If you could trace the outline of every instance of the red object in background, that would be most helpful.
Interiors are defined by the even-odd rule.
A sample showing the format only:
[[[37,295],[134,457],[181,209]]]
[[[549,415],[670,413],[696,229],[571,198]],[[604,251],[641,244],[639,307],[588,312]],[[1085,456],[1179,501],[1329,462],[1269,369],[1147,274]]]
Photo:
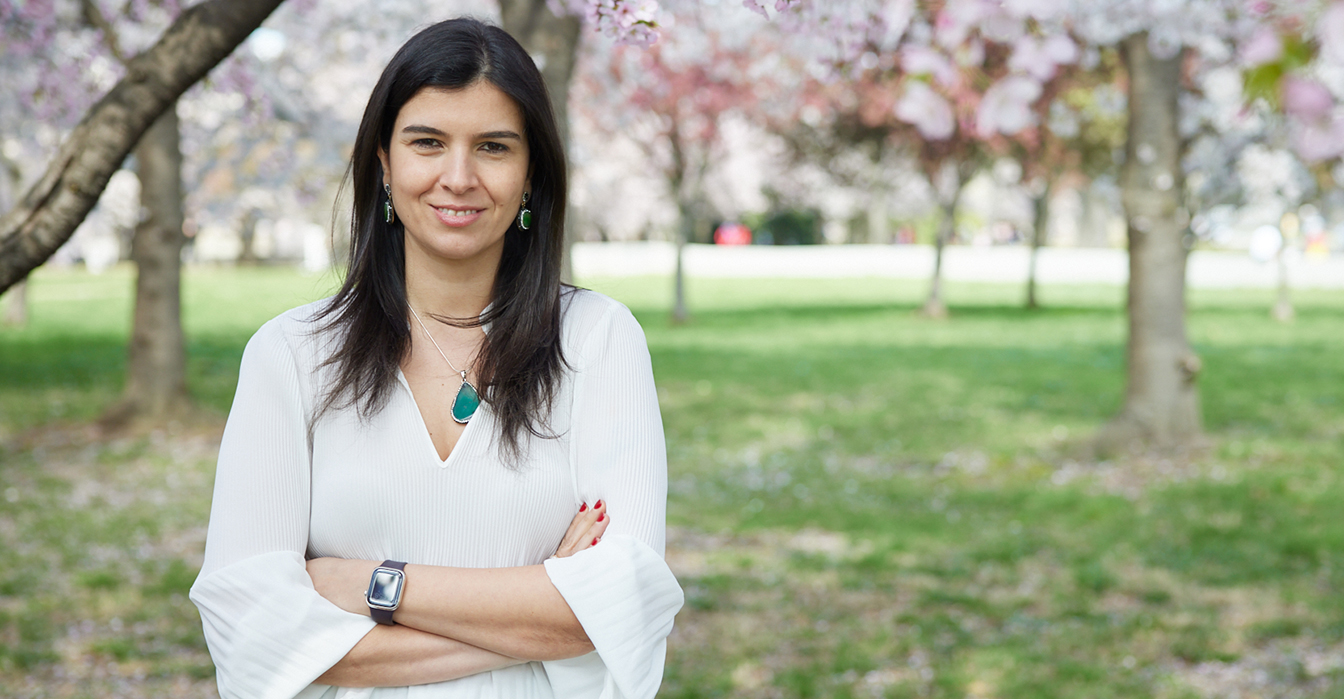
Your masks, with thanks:
[[[750,229],[744,225],[739,223],[726,223],[719,226],[714,233],[714,241],[716,245],[750,245],[752,242],[752,235]]]

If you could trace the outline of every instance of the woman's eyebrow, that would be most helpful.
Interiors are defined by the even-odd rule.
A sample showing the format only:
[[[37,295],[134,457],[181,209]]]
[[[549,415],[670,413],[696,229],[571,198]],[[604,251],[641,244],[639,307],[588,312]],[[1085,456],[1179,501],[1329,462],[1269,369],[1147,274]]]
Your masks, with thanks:
[[[402,133],[406,133],[425,134],[439,136],[445,136],[446,134],[442,131],[431,126],[423,125],[417,125],[413,124],[407,126],[402,129]]]
[[[518,133],[507,130],[502,130],[498,131],[493,131],[482,133],[477,135],[477,139],[509,139],[522,140],[522,137]]]

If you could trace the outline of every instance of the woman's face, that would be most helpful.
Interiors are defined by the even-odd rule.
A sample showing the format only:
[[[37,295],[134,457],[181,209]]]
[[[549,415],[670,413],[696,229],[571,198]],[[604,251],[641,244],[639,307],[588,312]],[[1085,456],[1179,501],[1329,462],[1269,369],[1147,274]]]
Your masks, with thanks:
[[[405,229],[407,265],[422,263],[486,265],[497,270],[506,232],[520,209],[523,192],[529,188],[529,153],[522,114],[512,99],[483,79],[464,89],[424,88],[401,107],[396,119],[388,150],[379,152],[395,211]]]

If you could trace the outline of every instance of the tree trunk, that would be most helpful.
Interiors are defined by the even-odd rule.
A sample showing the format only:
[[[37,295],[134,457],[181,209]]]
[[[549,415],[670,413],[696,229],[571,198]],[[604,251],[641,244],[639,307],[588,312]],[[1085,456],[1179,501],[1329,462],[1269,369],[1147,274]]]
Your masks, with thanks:
[[[22,327],[27,324],[28,316],[27,290],[28,286],[26,277],[12,286],[7,293],[0,293],[0,298],[4,301],[3,315],[0,322],[7,326]],[[0,152],[0,215],[9,210],[20,185],[21,173],[17,164]]]
[[[28,308],[27,295],[28,283],[26,278],[12,286],[3,296],[5,302],[3,313],[3,325],[19,328],[24,327],[28,320]]]
[[[255,241],[257,226],[261,218],[261,213],[258,209],[250,208],[244,215],[240,226],[241,250],[236,262],[240,265],[253,266],[257,265],[259,260],[256,251]]]
[[[1122,171],[1122,195],[1128,223],[1129,254],[1127,384],[1123,409],[1098,435],[1098,446],[1106,452],[1142,448],[1170,450],[1191,446],[1199,440],[1201,423],[1197,384],[1201,363],[1188,344],[1185,326],[1186,217],[1180,207],[1180,194],[1183,190],[1178,127],[1178,95],[1181,76],[1181,56],[1161,61],[1150,54],[1146,34],[1126,38],[1122,51],[1129,76],[1128,127],[1125,162]]]
[[[1278,280],[1277,299],[1272,311],[1272,317],[1279,322],[1291,322],[1295,316],[1295,311],[1291,298],[1288,267],[1286,257],[1288,246],[1287,235],[1284,240],[1276,255],[1276,259],[1278,270]]]
[[[120,423],[133,419],[162,419],[187,405],[185,348],[180,313],[180,286],[181,252],[184,243],[181,174],[182,162],[178,120],[174,110],[168,110],[147,132],[136,149],[137,171],[141,184],[142,219],[135,230],[131,254],[137,268],[135,309],[129,352],[126,389],[121,402],[105,416],[105,422]]]
[[[677,324],[682,324],[690,320],[685,297],[684,256],[685,245],[693,238],[696,218],[691,206],[683,202],[678,202],[679,218],[676,245],[676,258],[674,276],[674,304],[672,312],[672,323]]]
[[[1047,242],[1050,188],[1045,186],[1045,190],[1033,199],[1034,219],[1030,251],[1026,301],[1026,308],[1035,309],[1039,308],[1039,301],[1037,297],[1037,275],[1038,255],[1040,248]]]
[[[209,0],[183,11],[154,46],[130,62],[126,75],[88,113],[65,141],[44,175],[0,222],[0,292],[8,288],[46,260],[67,240],[96,203],[109,179],[153,123],[177,102],[178,97],[233,51],[278,6],[282,0]]]
[[[500,0],[502,28],[517,39],[520,43],[537,61],[551,99],[561,138],[567,146],[571,140],[568,116],[568,100],[569,86],[576,62],[582,22],[575,16],[558,17],[551,12],[545,0]],[[571,248],[575,239],[575,230],[566,227],[562,267],[562,279],[569,284],[573,281]]]
[[[887,194],[883,192],[873,194],[867,212],[867,231],[866,240],[855,242],[862,242],[872,244],[891,244],[890,223]]]
[[[948,307],[942,299],[942,251],[952,240],[952,235],[957,231],[957,200],[962,188],[958,182],[957,193],[942,200],[942,220],[938,224],[938,233],[933,240],[933,281],[929,281],[929,300],[925,301],[922,313],[932,319],[945,319],[948,315]]]

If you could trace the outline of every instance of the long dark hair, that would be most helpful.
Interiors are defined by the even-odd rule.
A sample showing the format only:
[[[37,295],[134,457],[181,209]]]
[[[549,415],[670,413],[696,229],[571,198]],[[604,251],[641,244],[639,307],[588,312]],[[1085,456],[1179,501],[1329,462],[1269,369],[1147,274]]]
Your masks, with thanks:
[[[359,128],[346,179],[354,194],[348,271],[341,289],[322,310],[323,332],[335,331],[340,341],[325,365],[334,368],[334,377],[317,412],[354,406],[365,420],[386,406],[399,366],[411,349],[405,282],[404,232],[400,220],[388,225],[383,216],[383,172],[377,151],[389,149],[395,120],[402,106],[423,88],[462,89],[484,80],[510,97],[522,112],[530,156],[532,226],[525,232],[515,222],[508,228],[489,307],[479,319],[438,319],[460,327],[488,326],[476,369],[484,398],[500,420],[500,444],[511,462],[520,460],[523,432],[551,437],[545,425],[564,363],[560,342],[561,265],[567,185],[564,149],[543,79],[528,53],[504,30],[467,17],[440,22],[419,32],[400,49],[383,72],[370,97]]]

